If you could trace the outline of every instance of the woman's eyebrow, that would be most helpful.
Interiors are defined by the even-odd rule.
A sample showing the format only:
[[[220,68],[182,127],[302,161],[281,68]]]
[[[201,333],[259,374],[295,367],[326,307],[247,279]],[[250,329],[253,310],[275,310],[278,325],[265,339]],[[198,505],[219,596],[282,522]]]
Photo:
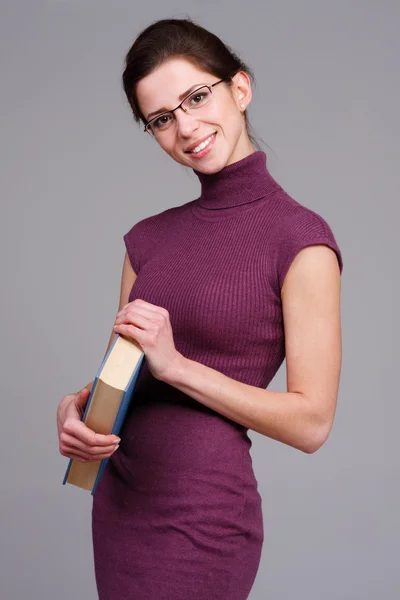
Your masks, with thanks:
[[[206,84],[197,84],[193,85],[179,96],[179,100],[183,100],[186,96],[190,94],[191,91],[198,87],[200,87]],[[159,114],[157,113],[166,112],[170,110],[170,109],[169,109],[165,107],[159,109],[148,114],[147,118],[147,122],[152,116]]]

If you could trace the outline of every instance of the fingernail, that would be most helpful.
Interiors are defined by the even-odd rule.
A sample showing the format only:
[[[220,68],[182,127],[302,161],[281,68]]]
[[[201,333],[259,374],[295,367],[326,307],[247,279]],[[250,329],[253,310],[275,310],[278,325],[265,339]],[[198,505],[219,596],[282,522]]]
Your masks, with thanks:
[[[115,447],[113,451],[114,452],[119,448],[119,444],[116,446]]]

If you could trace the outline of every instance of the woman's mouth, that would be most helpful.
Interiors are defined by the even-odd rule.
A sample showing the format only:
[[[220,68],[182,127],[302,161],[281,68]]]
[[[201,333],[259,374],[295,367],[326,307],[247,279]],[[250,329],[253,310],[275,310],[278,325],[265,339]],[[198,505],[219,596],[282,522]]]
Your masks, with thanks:
[[[216,136],[216,132],[215,131],[212,135],[203,142],[196,147],[196,148],[189,152],[187,153],[189,154],[195,158],[200,158],[208,154],[213,146],[215,141]]]

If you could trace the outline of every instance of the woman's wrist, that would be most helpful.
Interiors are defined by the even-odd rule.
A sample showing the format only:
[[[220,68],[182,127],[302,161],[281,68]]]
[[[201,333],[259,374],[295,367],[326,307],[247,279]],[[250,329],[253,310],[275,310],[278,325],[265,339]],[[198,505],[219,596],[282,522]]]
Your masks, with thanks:
[[[177,352],[175,360],[170,364],[160,379],[166,383],[174,385],[182,379],[185,370],[187,366],[187,360],[181,353]]]

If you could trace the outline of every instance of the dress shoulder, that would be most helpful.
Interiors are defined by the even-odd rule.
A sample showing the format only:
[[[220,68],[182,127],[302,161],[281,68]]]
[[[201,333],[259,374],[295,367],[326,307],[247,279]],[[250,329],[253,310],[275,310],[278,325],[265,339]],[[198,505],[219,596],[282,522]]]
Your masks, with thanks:
[[[186,209],[186,205],[166,209],[158,213],[145,218],[135,223],[123,236],[126,250],[132,266],[137,275],[145,258],[156,243],[162,239],[163,232],[167,230],[177,222],[177,218],[182,211]]]
[[[274,264],[276,281],[280,291],[283,285],[284,280],[290,266],[298,252],[303,248],[311,245],[320,244],[328,245],[336,254],[340,271],[341,274],[343,270],[343,257],[333,232],[330,226],[322,216],[309,208],[293,200],[285,203],[285,208],[275,228],[274,251]]]

